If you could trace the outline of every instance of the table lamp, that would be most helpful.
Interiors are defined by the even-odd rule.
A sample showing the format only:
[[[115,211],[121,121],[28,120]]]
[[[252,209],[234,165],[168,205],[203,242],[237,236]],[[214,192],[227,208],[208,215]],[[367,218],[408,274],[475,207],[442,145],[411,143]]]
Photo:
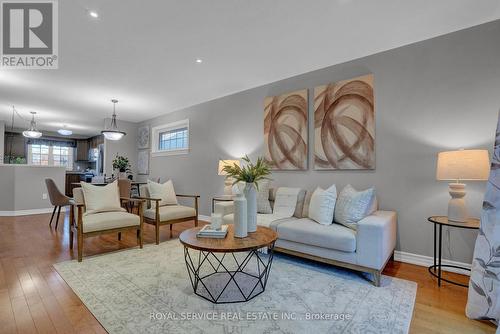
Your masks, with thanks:
[[[466,195],[465,186],[461,181],[478,181],[487,180],[489,175],[489,156],[487,150],[460,150],[454,151],[439,152],[438,156],[437,163],[436,180],[441,180],[456,181],[449,184],[449,191],[451,198],[448,205],[448,218],[450,221],[461,222],[467,221],[468,217],[464,196]]]
[[[238,160],[219,160],[218,169],[218,175],[226,176],[227,175],[223,170],[224,167],[230,165],[228,166],[232,166],[235,165],[240,166],[240,161]],[[232,195],[232,187],[233,179],[230,177],[226,177],[225,180],[224,195]]]

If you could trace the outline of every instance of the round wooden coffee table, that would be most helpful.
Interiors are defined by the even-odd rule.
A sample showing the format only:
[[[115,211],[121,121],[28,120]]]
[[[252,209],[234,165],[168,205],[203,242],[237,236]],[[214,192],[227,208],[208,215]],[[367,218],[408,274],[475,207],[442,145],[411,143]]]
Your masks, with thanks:
[[[257,231],[249,234],[246,238],[235,238],[233,225],[229,225],[227,234],[224,239],[202,238],[195,236],[201,227],[188,229],[181,233],[179,241],[183,244],[186,265],[193,289],[195,294],[213,303],[233,303],[249,301],[265,291],[272,263],[274,244],[277,238],[277,233],[269,228],[258,226]]]

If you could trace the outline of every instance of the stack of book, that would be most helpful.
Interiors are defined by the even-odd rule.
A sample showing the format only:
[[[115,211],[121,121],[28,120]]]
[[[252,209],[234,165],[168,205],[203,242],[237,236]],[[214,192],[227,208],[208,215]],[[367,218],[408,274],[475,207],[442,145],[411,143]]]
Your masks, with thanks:
[[[221,239],[226,237],[228,228],[228,225],[222,225],[220,229],[212,229],[211,225],[206,225],[197,233],[197,237],[208,238],[217,238]]]

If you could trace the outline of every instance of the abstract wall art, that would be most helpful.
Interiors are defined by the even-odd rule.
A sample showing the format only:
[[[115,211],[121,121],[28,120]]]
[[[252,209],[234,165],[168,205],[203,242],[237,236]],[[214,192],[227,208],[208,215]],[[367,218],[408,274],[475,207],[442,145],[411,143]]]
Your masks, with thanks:
[[[264,126],[265,158],[273,170],[306,170],[308,166],[308,91],[305,89],[277,96],[266,97],[264,101]]]
[[[314,92],[314,166],[315,170],[370,169],[375,169],[375,118],[373,84],[373,75],[371,74],[352,79],[315,87]]]
[[[150,154],[149,150],[139,150],[138,153],[137,167],[137,171],[138,175],[149,175],[149,158]]]

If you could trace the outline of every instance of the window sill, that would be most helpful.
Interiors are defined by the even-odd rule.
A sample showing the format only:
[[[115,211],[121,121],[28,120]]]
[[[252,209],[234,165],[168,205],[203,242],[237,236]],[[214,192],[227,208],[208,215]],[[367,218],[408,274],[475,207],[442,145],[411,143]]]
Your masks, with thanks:
[[[165,156],[181,155],[185,155],[189,153],[189,149],[180,149],[176,150],[160,151],[153,151],[151,154],[152,157]]]

